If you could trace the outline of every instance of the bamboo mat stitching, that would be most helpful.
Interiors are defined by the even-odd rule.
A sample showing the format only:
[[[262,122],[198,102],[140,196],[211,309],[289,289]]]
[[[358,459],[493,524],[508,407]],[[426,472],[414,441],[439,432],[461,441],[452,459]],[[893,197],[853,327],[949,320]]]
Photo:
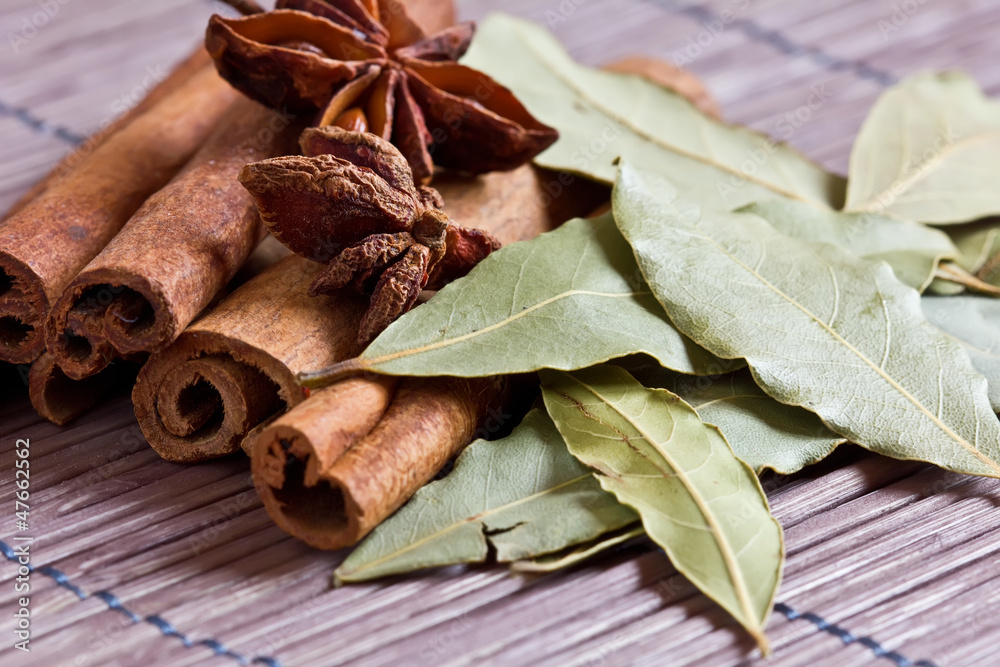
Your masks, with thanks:
[[[241,665],[262,664],[271,667],[281,667],[280,662],[274,658],[265,656],[255,656],[251,659],[227,648],[219,641],[208,638],[196,641],[179,631],[170,623],[158,615],[141,616],[127,607],[118,597],[109,591],[104,590],[89,594],[78,586],[72,583],[64,573],[50,566],[35,567],[29,563],[25,565],[30,573],[37,572],[52,579],[57,585],[74,593],[80,601],[94,596],[103,601],[109,609],[123,614],[135,624],[146,622],[157,628],[165,636],[178,638],[186,648],[204,646],[212,650],[216,656],[232,658]],[[11,546],[0,540],[0,551],[9,561],[20,564],[17,554]]]
[[[33,114],[29,109],[13,106],[0,100],[0,115],[11,116],[38,133],[53,136],[72,144],[79,145],[87,138],[64,127],[49,122]]]
[[[801,619],[811,622],[820,630],[838,637],[846,646],[856,642],[868,648],[879,658],[889,659],[899,667],[937,667],[934,663],[928,660],[912,661],[896,651],[890,651],[884,647],[876,640],[869,636],[858,636],[836,624],[827,621],[819,615],[809,612],[801,613],[784,603],[779,602],[774,604],[774,609],[783,615],[790,621]]]
[[[841,58],[828,53],[821,48],[797,43],[790,39],[782,31],[769,29],[750,19],[737,17],[732,17],[729,22],[753,41],[768,44],[783,54],[795,57],[802,56],[809,57],[823,69],[834,72],[850,71],[861,78],[873,81],[884,87],[894,84],[899,80],[894,74],[874,67],[862,61]],[[676,0],[651,0],[655,4],[681,14],[687,15],[701,22],[719,21],[719,14],[702,5],[681,3]]]

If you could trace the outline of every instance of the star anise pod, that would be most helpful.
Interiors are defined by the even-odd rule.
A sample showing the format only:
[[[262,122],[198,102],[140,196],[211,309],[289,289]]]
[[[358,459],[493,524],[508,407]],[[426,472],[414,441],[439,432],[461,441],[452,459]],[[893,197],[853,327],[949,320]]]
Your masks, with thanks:
[[[279,0],[275,10],[238,18],[211,17],[205,43],[221,75],[243,93],[270,107],[292,111],[319,111],[317,126],[334,125],[356,131],[369,131],[399,147],[410,164],[415,180],[424,185],[431,180],[434,164],[472,173],[512,169],[529,160],[557,140],[558,132],[535,119],[507,88],[480,72],[457,63],[472,39],[475,27],[470,23],[457,25],[429,36],[407,15],[404,4],[396,0]]]
[[[436,289],[465,274],[500,244],[490,233],[453,224],[443,210],[440,195],[431,187],[415,184],[407,161],[392,144],[372,134],[329,127],[306,129],[300,141],[304,156],[279,157],[245,165],[238,178],[254,198],[261,217],[275,237],[299,255],[328,265],[310,287],[311,295],[329,293],[347,287],[372,297],[362,322],[357,340],[366,345],[397,317],[413,307],[422,288]]]

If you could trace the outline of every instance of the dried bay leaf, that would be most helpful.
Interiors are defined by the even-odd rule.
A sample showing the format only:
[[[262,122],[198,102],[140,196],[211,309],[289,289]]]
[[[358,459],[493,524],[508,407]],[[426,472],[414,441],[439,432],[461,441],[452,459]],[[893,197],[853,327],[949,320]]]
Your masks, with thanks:
[[[746,369],[718,377],[693,377],[679,374],[651,364],[640,364],[624,360],[615,364],[622,366],[645,386],[667,389],[693,407],[703,421],[720,428],[737,457],[752,467],[758,474],[767,468],[781,474],[791,474],[820,461],[846,440],[826,427],[817,415],[800,407],[780,403],[760,389]]]
[[[754,472],[736,457],[717,427],[704,424],[693,409],[667,390],[645,388],[621,368],[605,365],[570,373],[547,370],[541,372],[545,405],[574,456],[598,470],[602,487],[638,511],[648,535],[665,550],[674,566],[708,596],[720,604],[744,626],[766,652],[768,644],[763,632],[781,577],[783,546],[781,528],[770,513],[766,498]]]
[[[590,542],[575,546],[560,552],[545,555],[530,559],[515,561],[511,564],[511,571],[526,573],[548,573],[574,566],[596,555],[645,535],[645,530],[641,524],[604,535]]]
[[[788,146],[747,129],[726,124],[702,113],[682,96],[638,76],[603,71],[581,66],[572,60],[555,37],[540,26],[502,14],[493,14],[480,24],[476,37],[462,62],[488,74],[513,91],[521,102],[541,121],[560,130],[560,140],[535,159],[539,165],[611,183],[615,177],[614,159],[623,155],[629,162],[660,173],[685,190],[725,208],[735,208],[762,198],[778,195],[839,209],[844,199],[845,183],[841,177],[830,174]]]
[[[884,213],[925,223],[950,224],[970,221],[1000,212],[1000,105],[986,98],[973,79],[961,72],[917,73],[883,93],[862,125],[850,156],[846,211]]]
[[[742,364],[719,360],[678,333],[642,279],[632,253],[609,214],[597,218],[571,220],[558,229],[528,241],[512,244],[492,253],[465,277],[449,284],[428,301],[401,317],[376,339],[359,358],[337,365],[334,374],[368,370],[380,373],[423,376],[448,375],[465,377],[528,372],[544,367],[572,369],[643,351],[665,366],[686,373],[712,375],[736,368]]]
[[[925,293],[940,296],[953,296],[961,294],[965,291],[965,287],[958,283],[936,276],[931,282],[925,290]]]
[[[876,452],[901,459],[924,460],[958,472],[1000,477],[1000,426],[987,397],[985,379],[975,371],[961,346],[925,321],[917,292],[898,282],[887,264],[864,261],[833,245],[805,243],[777,233],[766,221],[754,215],[713,211],[679,198],[667,183],[624,164],[613,194],[614,215],[620,228],[633,247],[644,275],[679,329],[722,358],[745,358],[758,385],[779,401],[804,407],[818,414],[833,431]]]
[[[459,456],[452,471],[444,478],[421,489],[406,505],[372,532],[337,569],[334,575],[336,582],[355,582],[419,569],[459,563],[485,562],[492,546],[500,563],[528,559],[586,541],[636,522],[636,514],[602,489],[591,471],[575,459],[569,452],[550,418],[541,410],[532,410],[510,436],[496,441],[476,441]]]
[[[830,243],[843,247],[858,256],[873,261],[887,261],[900,281],[920,291],[924,290],[932,280],[940,260],[958,257],[959,252],[946,233],[911,221],[902,220],[875,213],[845,213],[822,209],[795,201],[773,199],[753,203],[738,210],[763,217],[780,233],[805,241]]]
[[[929,322],[957,340],[968,352],[974,367],[987,379],[989,398],[994,412],[1000,412],[1000,302],[994,298],[974,296],[955,297],[926,297],[921,300],[923,311]]]
[[[969,273],[978,274],[980,278],[986,279],[980,272],[987,264],[992,259],[1000,256],[1000,221],[992,218],[967,224],[948,227],[947,232],[952,239],[959,252],[956,262]],[[986,272],[991,273],[995,267],[989,266]]]

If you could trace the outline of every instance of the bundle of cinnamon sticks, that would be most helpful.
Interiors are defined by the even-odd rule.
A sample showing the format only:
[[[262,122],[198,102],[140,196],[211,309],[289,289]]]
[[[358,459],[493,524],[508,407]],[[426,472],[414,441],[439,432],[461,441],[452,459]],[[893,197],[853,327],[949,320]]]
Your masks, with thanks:
[[[509,379],[352,378],[307,396],[295,377],[359,354],[357,334],[366,303],[350,292],[314,297],[307,290],[323,266],[297,256],[286,257],[261,241],[265,234],[253,202],[236,177],[245,163],[296,152],[296,139],[312,118],[271,111],[239,95],[217,75],[205,53],[199,49],[132,112],[57,167],[18,202],[0,226],[0,361],[32,365],[29,378],[31,404],[45,417],[61,425],[86,410],[109,388],[135,379],[132,395],[137,420],[152,447],[167,460],[193,462],[243,451],[250,455],[256,487],[271,517],[285,530],[319,548],[333,549],[357,543],[472,440],[485,415],[500,409],[510,397]],[[462,224],[491,232],[504,244],[533,237],[573,217],[588,214],[607,200],[607,188],[576,179],[569,185],[555,176],[526,165],[514,170],[475,177],[442,173],[434,181],[448,215]],[[447,28],[454,21],[452,3],[438,0],[409,0],[410,14],[429,29]],[[621,65],[711,103],[699,86],[644,60]]]

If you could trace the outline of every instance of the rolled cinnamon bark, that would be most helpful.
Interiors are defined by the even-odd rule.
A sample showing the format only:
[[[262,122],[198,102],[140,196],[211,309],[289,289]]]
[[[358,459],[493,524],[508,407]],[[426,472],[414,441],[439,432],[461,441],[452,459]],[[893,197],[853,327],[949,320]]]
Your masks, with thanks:
[[[150,445],[166,460],[191,462],[238,452],[242,443],[252,441],[258,428],[306,398],[295,376],[300,372],[317,369],[359,353],[355,335],[367,304],[355,295],[309,297],[308,288],[323,266],[296,256],[288,256],[246,283],[188,328],[166,349],[153,355],[139,373],[133,392],[133,404],[139,424]]]
[[[197,72],[212,66],[212,60],[201,44],[191,55],[179,64],[138,103],[121,116],[98,130],[75,149],[58,162],[49,173],[30,188],[9,208],[4,217],[8,218],[22,209],[31,201],[37,197],[53,182],[74,168],[108,138],[133,120],[153,107],[170,94],[179,88]]]
[[[53,307],[45,326],[45,345],[69,378],[82,379],[99,372],[116,356],[157,351],[169,345],[231,279],[262,236],[262,227],[251,197],[235,177],[246,163],[294,150],[302,125],[243,97],[235,102],[205,145],[170,183],[148,199],[104,250],[70,283]]]
[[[138,364],[122,360],[118,360],[97,374],[82,380],[74,380],[65,375],[59,367],[52,355],[45,352],[32,365],[28,376],[29,395],[31,403],[40,416],[58,425],[64,425],[90,409],[116,388],[124,388],[130,380],[134,379],[139,368]]]
[[[205,68],[190,77],[185,84],[103,142],[75,168],[49,185],[36,199],[0,225],[0,360],[26,364],[39,356],[43,348],[42,324],[51,306],[74,276],[105,247],[147,197],[167,183],[205,140],[221,116],[238,96],[213,70]]]
[[[283,530],[319,549],[337,549],[356,544],[424,485],[471,440],[484,419],[503,404],[508,386],[506,378],[404,378],[387,409],[383,406],[383,379],[351,378],[323,390],[263,430],[253,448],[252,467],[255,486],[270,516]],[[363,437],[357,435],[373,419],[378,423]],[[344,416],[346,428],[337,427],[337,416]]]

